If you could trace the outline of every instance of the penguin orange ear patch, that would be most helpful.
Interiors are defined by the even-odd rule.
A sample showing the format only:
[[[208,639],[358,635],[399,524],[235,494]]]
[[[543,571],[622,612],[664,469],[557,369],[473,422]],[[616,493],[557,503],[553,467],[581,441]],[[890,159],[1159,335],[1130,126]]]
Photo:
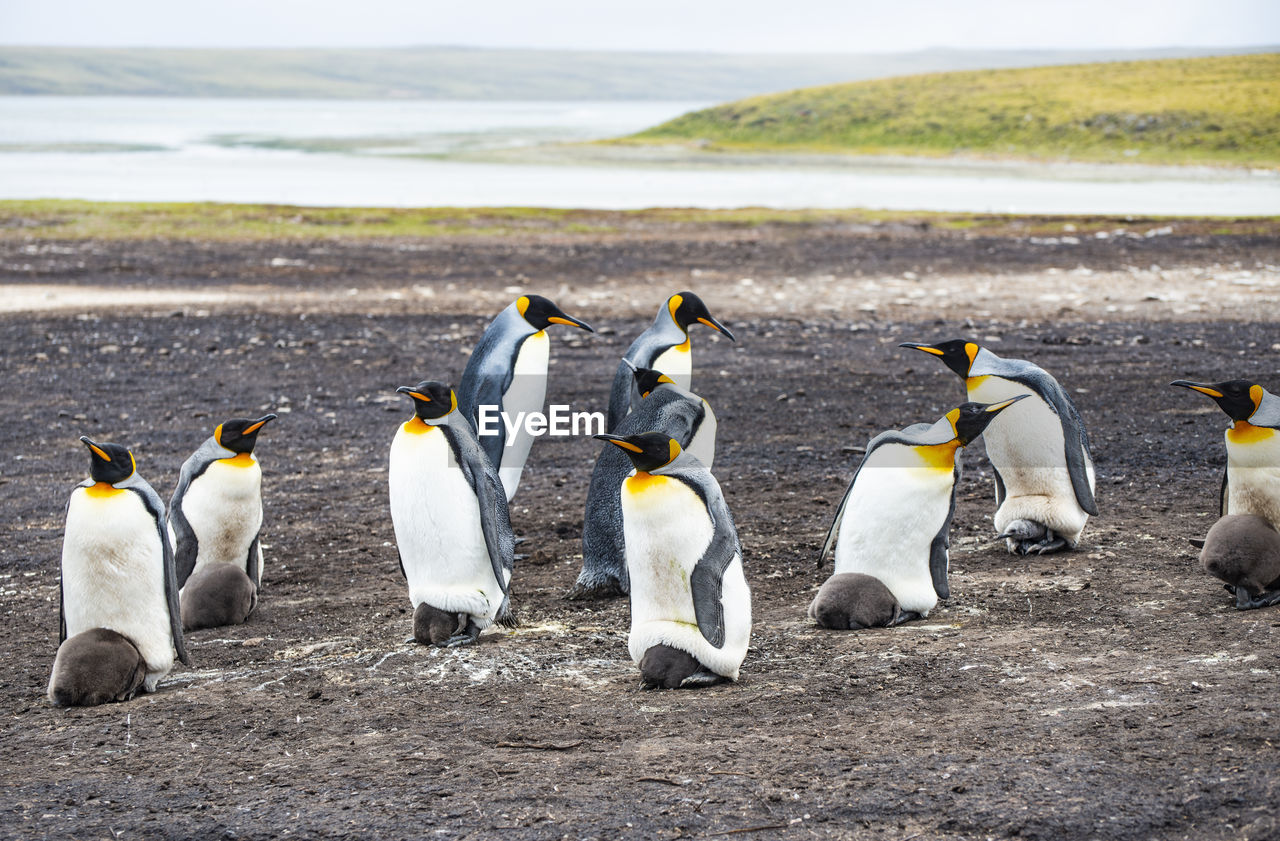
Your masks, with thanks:
[[[526,296],[522,296],[516,300],[516,306],[519,313],[523,318],[530,304],[529,298]]]
[[[669,456],[668,463],[674,460],[681,454],[682,450],[678,442],[674,438],[669,440]]]

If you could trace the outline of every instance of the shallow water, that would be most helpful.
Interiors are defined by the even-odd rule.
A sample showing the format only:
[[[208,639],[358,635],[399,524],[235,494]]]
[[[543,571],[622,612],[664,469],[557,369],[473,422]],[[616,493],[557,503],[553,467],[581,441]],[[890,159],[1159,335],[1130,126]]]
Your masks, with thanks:
[[[742,158],[564,149],[560,144],[628,134],[704,104],[675,102],[539,103],[39,97],[0,97],[0,198],[78,198],[102,200],[260,202],[308,205],[383,206],[535,206],[630,209],[656,206],[818,208],[854,207],[957,211],[1198,215],[1280,214],[1280,178],[1271,173],[1041,165],[965,165],[771,156],[748,162]]]

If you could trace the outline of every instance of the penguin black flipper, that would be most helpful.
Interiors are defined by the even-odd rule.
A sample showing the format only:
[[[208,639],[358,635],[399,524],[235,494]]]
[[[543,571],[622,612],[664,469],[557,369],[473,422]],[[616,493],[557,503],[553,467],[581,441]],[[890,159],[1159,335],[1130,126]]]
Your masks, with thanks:
[[[141,497],[147,509],[155,520],[162,549],[165,596],[167,603],[174,649],[180,662],[187,666],[191,665],[184,640],[174,553],[169,538],[164,504],[152,487],[135,474],[128,479],[117,484],[117,487],[135,492]]]
[[[869,441],[862,460],[850,481],[838,506],[818,557],[816,564],[820,569],[835,543],[848,502],[863,466],[867,464],[874,450],[883,444],[898,443],[912,445],[919,443],[911,436],[932,428],[932,424],[918,423],[909,426],[900,431],[890,430],[878,434]]]
[[[260,541],[260,531],[254,538],[250,545],[245,569],[248,577],[253,583],[255,588],[259,586],[260,578],[260,560],[261,556]]]
[[[1224,466],[1221,483],[1220,496],[1220,516],[1226,516],[1228,509],[1229,500],[1228,477],[1226,468]]]
[[[192,482],[203,474],[214,461],[226,457],[227,451],[211,437],[183,464],[177,486],[171,498],[168,511],[168,524],[173,530],[176,543],[175,570],[177,585],[181,588],[193,572],[199,554],[199,540],[186,517],[182,504]]]
[[[718,487],[704,485],[678,471],[669,474],[690,486],[703,502],[712,520],[713,534],[709,543],[690,575],[690,585],[696,619],[701,634],[713,647],[722,648],[725,641],[725,627],[723,597],[723,576],[736,555],[740,556],[741,548],[731,514]]]
[[[1076,407],[1059,383],[1041,369],[1028,363],[1026,368],[1010,365],[1008,370],[1000,370],[997,375],[1026,387],[1039,397],[1058,415],[1061,422],[1064,439],[1064,454],[1076,500],[1081,509],[1092,516],[1097,516],[1098,512],[1093,491],[1090,487],[1086,465],[1091,457],[1087,433]]]
[[[957,491],[961,472],[957,466],[953,474],[953,483],[948,513],[938,533],[932,542],[930,548],[929,568],[934,589],[939,599],[949,599],[949,583],[948,579],[949,557],[949,529],[956,509]]]
[[[451,424],[442,424],[439,428],[445,436],[457,462],[477,498],[483,535],[495,578],[503,593],[503,602],[494,619],[502,621],[510,611],[509,594],[509,580],[514,568],[514,537],[509,518],[509,511],[505,491],[496,469],[488,459],[470,428],[460,429]]]
[[[997,509],[1002,505],[1007,493],[1004,481],[998,470],[993,465],[992,468],[994,476],[995,492],[996,496],[995,500]]]

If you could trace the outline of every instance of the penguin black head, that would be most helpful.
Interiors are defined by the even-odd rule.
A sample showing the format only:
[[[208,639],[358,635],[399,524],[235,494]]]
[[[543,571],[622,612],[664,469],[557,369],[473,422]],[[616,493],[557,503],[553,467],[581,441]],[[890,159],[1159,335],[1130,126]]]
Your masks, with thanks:
[[[712,316],[703,301],[695,293],[688,291],[684,291],[671,296],[668,300],[667,307],[673,320],[686,334],[691,324],[700,323],[712,328],[723,334],[733,342],[734,337],[727,327]]]
[[[526,295],[517,299],[516,306],[521,315],[530,325],[539,330],[543,330],[552,324],[564,324],[578,327],[589,332],[595,332],[590,325],[566,314],[555,304],[547,298],[536,295]]]
[[[939,357],[944,364],[962,378],[968,378],[970,369],[977,354],[981,347],[974,342],[963,340],[950,340],[936,344],[927,344],[911,342],[903,342],[898,346],[919,350]]]
[[[632,367],[636,386],[642,398],[646,398],[661,383],[675,384],[671,378],[659,371],[653,369]]]
[[[1222,410],[1234,421],[1247,421],[1257,409],[1265,392],[1263,387],[1248,380],[1238,379],[1217,383],[1199,383],[1186,380],[1173,381],[1170,385],[1188,388],[1207,395],[1214,399]]]
[[[90,475],[94,481],[113,485],[130,477],[136,471],[136,463],[130,451],[124,446],[112,443],[96,443],[86,436],[81,436],[79,440],[91,451]]]
[[[624,450],[630,458],[637,471],[642,472],[651,472],[669,464],[679,456],[682,450],[678,442],[666,435],[655,431],[626,436],[621,436],[610,434],[597,434],[595,438],[609,442]]]
[[[1031,395],[1022,394],[1010,399],[990,404],[967,402],[948,413],[947,417],[951,422],[961,446],[966,446],[980,435],[999,412],[1016,402]]]
[[[457,408],[457,399],[453,391],[448,385],[435,381],[423,381],[414,386],[400,386],[396,392],[406,394],[413,398],[415,415],[422,420],[435,420],[445,416]]]
[[[229,420],[216,427],[214,434],[215,441],[227,450],[238,453],[251,453],[255,447],[257,435],[263,426],[277,418],[276,414],[269,414],[257,419],[236,418]]]

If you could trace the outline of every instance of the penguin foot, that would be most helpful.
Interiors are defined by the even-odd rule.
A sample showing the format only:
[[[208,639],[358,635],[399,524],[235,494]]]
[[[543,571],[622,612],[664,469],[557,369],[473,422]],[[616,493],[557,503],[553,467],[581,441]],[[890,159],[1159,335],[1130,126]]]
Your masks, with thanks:
[[[923,614],[913,611],[901,611],[895,618],[891,625],[897,625],[905,622],[919,620],[924,618]]]
[[[705,669],[702,669],[697,672],[683,679],[679,684],[679,688],[684,689],[688,689],[703,688],[727,682],[728,678]]]
[[[577,582],[566,592],[563,598],[572,601],[594,599],[610,599],[625,596],[629,593],[617,579],[610,578],[588,583],[579,578]]]
[[[996,536],[996,540],[1005,540],[1008,551],[1013,554],[1026,555],[1031,553],[1044,554],[1055,552],[1067,548],[1071,548],[1067,541],[1045,525],[1028,519],[1019,519],[1009,523],[1004,532]]]
[[[1241,610],[1255,609],[1280,604],[1280,591],[1264,591],[1255,597],[1250,594],[1246,588],[1241,586],[1235,588],[1236,600],[1236,609]]]

